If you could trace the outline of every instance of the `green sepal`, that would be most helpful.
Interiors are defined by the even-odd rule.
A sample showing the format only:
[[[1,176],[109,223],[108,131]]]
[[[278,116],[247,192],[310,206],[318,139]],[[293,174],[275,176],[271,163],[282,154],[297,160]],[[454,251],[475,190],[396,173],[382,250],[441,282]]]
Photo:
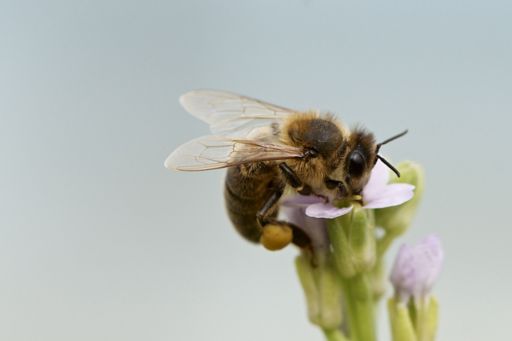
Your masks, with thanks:
[[[415,303],[416,319],[416,331],[417,337],[419,341],[434,341],[436,337],[438,323],[439,305],[437,300],[434,296],[430,296],[420,300],[419,302]]]
[[[390,321],[392,338],[393,341],[418,341],[413,323],[407,305],[398,301],[394,298],[390,298],[388,301],[388,312]]]
[[[376,244],[374,232],[375,223],[374,222],[373,210],[364,209],[358,205],[355,204],[351,212],[340,217],[328,221],[328,230],[331,243],[333,250],[333,254],[336,266],[342,277],[349,278],[354,276],[359,273],[366,272],[372,269],[375,264],[376,258]]]
[[[338,329],[341,325],[342,321],[342,289],[332,263],[328,260],[322,260],[317,264],[312,263],[312,259],[304,254],[300,254],[296,259],[296,269],[305,294],[309,319],[313,324],[317,325],[326,330]]]

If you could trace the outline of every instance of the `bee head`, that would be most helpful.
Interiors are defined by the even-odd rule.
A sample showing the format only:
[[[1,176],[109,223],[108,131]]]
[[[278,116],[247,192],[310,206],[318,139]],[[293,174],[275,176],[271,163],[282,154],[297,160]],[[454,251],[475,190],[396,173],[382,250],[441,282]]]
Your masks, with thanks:
[[[344,166],[344,181],[348,188],[347,189],[348,194],[359,194],[368,181],[370,176],[371,171],[377,159],[377,147],[373,134],[364,130],[359,128],[352,133],[348,142],[348,150],[345,157]]]
[[[344,145],[339,148],[344,152],[339,154],[342,161],[339,167],[325,180],[326,186],[330,189],[337,189],[338,193],[336,197],[340,198],[361,193],[363,188],[367,184],[373,168],[378,159],[380,160],[394,172],[399,177],[399,172],[386,160],[378,154],[381,146],[398,138],[406,134],[407,130],[380,143],[376,143],[373,134],[363,129],[359,128],[353,131],[348,140]]]
[[[343,143],[339,146],[338,153],[338,162],[337,166],[328,176],[325,180],[325,184],[328,189],[336,192],[334,198],[341,199],[353,195],[361,193],[364,186],[368,181],[371,171],[376,160],[376,143],[373,134],[359,128],[353,131]]]

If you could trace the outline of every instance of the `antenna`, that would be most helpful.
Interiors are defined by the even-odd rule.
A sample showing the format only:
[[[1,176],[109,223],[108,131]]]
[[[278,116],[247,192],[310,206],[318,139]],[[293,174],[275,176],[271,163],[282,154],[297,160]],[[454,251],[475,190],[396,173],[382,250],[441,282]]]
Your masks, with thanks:
[[[378,153],[380,149],[381,146],[386,144],[407,134],[408,130],[407,129],[402,132],[387,139],[377,144],[376,153]],[[400,173],[399,172],[394,166],[381,156],[377,154],[377,158],[380,160],[398,176],[396,177],[400,177]]]
[[[381,156],[379,155],[377,155],[377,158],[380,160],[389,168],[398,176],[396,177],[400,177],[400,173],[394,166]]]
[[[377,144],[377,147],[376,152],[378,153],[379,150],[381,146],[386,144],[407,134],[408,130],[407,129],[402,132],[387,139]]]

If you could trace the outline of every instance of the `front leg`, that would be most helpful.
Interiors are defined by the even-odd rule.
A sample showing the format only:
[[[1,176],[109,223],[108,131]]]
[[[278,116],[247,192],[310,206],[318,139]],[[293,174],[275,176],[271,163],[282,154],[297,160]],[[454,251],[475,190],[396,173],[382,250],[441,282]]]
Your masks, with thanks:
[[[283,162],[279,164],[279,167],[282,173],[286,179],[288,184],[298,191],[298,193],[304,195],[308,195],[312,194],[312,190],[310,186],[302,182],[302,181],[294,171],[284,162]]]
[[[311,241],[308,235],[303,230],[288,222],[281,221],[270,215],[274,210],[275,205],[277,204],[283,193],[283,186],[275,190],[269,197],[257,213],[257,218],[258,222],[262,228],[260,243],[266,248],[273,251],[281,249],[291,243],[292,243],[303,249],[311,247]]]

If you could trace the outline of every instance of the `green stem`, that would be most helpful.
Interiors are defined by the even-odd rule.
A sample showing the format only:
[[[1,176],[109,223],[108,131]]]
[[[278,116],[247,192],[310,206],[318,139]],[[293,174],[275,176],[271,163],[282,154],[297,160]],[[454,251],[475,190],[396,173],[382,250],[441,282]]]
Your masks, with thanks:
[[[323,329],[323,331],[327,341],[350,341],[340,330],[334,329]]]
[[[349,314],[348,315],[349,328],[352,341],[376,341],[374,306],[372,290],[368,276],[365,272],[352,277],[343,279],[345,300]]]
[[[369,274],[370,282],[372,285],[372,292],[375,305],[377,305],[381,299],[384,295],[386,289],[385,270],[385,266],[383,258],[379,258],[375,266]]]

